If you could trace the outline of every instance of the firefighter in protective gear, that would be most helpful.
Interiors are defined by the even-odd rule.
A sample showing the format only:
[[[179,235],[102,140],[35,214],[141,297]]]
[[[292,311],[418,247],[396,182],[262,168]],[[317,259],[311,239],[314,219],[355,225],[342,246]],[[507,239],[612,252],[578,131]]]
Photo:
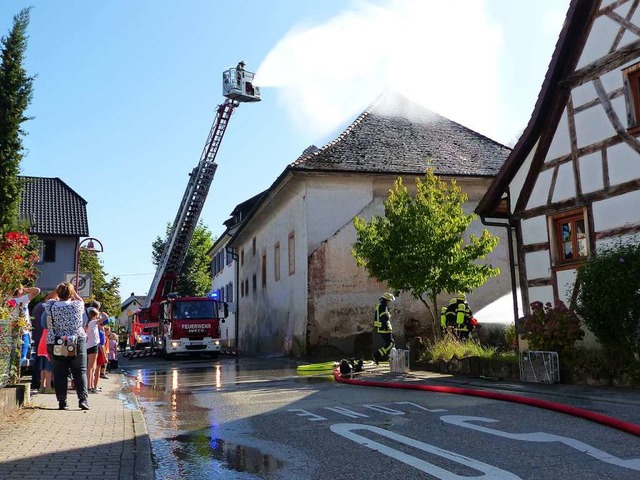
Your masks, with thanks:
[[[373,353],[373,361],[377,364],[382,360],[388,357],[391,350],[395,345],[392,333],[391,317],[388,308],[388,303],[394,301],[395,297],[392,293],[386,292],[380,297],[379,304],[375,306],[374,315],[374,327],[376,331],[382,338],[384,342],[384,346],[383,346]]]
[[[472,329],[473,329],[472,323],[473,315],[466,298],[466,293],[459,293],[456,298],[451,299],[448,306],[441,312],[441,323],[444,329],[451,329],[456,336],[461,339],[468,339]]]

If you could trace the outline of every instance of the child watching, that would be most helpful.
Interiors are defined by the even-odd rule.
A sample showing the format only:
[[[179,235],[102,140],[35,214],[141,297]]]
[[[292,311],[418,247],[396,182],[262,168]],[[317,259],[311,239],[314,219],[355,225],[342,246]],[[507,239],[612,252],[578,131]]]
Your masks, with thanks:
[[[112,332],[109,337],[109,343],[108,360],[107,371],[112,372],[118,369],[117,348],[118,350],[118,335],[114,332]]]

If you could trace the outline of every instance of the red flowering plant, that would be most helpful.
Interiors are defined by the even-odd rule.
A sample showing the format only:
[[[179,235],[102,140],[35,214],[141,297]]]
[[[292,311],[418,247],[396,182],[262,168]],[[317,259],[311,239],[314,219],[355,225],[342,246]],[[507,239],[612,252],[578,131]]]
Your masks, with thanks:
[[[0,239],[0,299],[6,300],[11,298],[13,294],[21,285],[33,282],[37,276],[37,271],[34,266],[38,259],[38,250],[36,242],[31,240],[27,234],[15,231],[5,232]],[[11,309],[10,305],[0,305],[0,308]],[[0,318],[4,317],[4,311],[0,310]]]
[[[522,327],[522,336],[528,343],[530,350],[554,351],[560,353],[571,349],[577,341],[582,339],[585,333],[581,327],[579,318],[575,312],[567,308],[562,301],[557,300],[553,306],[549,301],[543,306],[542,302],[536,301],[531,304],[531,311],[525,317]]]
[[[6,320],[0,326],[0,376],[6,375],[6,368],[11,357],[11,350],[20,348],[20,332],[29,325],[28,320],[16,314],[16,303],[13,299],[14,293],[21,285],[32,283],[36,278],[38,273],[34,266],[38,259],[38,250],[37,243],[24,233],[16,231],[9,231],[0,236],[0,320]],[[14,380],[19,377],[19,351],[17,351],[8,373]],[[0,378],[0,383],[4,382],[4,378]]]

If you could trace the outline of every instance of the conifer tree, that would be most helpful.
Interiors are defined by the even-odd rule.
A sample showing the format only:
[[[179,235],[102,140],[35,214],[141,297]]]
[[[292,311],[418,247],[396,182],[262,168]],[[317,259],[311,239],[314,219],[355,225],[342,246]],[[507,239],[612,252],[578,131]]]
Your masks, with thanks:
[[[21,124],[30,119],[25,113],[32,99],[32,89],[34,77],[28,75],[24,66],[25,55],[27,46],[27,38],[26,34],[30,16],[30,9],[26,8],[20,11],[13,19],[13,25],[8,35],[0,39],[0,231],[6,231],[15,228],[18,224],[21,184],[18,176],[20,172],[20,163],[24,155],[24,149],[22,143],[22,138],[25,134]]]

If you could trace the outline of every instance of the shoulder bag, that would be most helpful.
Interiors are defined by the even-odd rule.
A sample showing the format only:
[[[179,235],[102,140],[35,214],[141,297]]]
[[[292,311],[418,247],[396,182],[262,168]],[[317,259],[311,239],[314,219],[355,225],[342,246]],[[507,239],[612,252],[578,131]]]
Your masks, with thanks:
[[[70,338],[66,336],[59,336],[55,335],[54,338],[53,355],[58,358],[77,357],[77,338]],[[56,329],[54,323],[54,318],[53,309],[54,305],[51,305],[50,312],[51,310],[51,320],[54,332]]]

